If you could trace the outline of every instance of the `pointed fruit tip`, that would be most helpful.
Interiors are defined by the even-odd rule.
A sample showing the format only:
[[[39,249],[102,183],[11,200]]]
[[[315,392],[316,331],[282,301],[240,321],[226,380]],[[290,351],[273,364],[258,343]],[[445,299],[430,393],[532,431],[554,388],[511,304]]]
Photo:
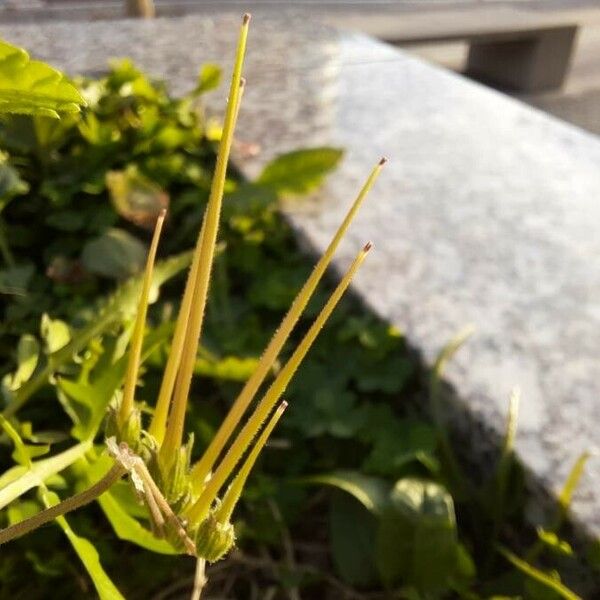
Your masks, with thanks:
[[[373,245],[371,241],[368,241],[363,248],[363,252],[365,252],[365,253],[370,251]]]
[[[245,13],[243,16],[243,24],[246,25],[250,22],[251,18],[251,14],[249,13]]]
[[[382,157],[379,162],[378,164],[381,166],[382,166],[388,162],[388,158],[386,157]]]

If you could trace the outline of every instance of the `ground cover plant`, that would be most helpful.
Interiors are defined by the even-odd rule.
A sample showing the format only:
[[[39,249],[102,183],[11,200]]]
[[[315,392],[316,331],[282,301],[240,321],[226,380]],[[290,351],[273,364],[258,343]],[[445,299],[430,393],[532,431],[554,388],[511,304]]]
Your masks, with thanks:
[[[176,314],[186,302],[177,275],[186,271],[209,200],[217,143],[233,131],[205,118],[201,96],[219,83],[220,71],[215,65],[204,66],[190,96],[173,100],[161,83],[151,82],[128,61],[115,63],[105,78],[79,83],[81,95],[56,73],[50,79],[66,86],[68,100],[48,94],[18,105],[14,84],[23,77],[0,77],[0,108],[27,113],[0,122],[0,144],[4,151],[0,187],[3,315],[0,346],[4,393],[2,464],[6,471],[0,482],[3,526],[18,526],[46,506],[89,489],[105,476],[110,460],[102,453],[106,408],[125,379],[126,383],[107,430],[140,454],[153,452],[152,444],[140,444],[137,407],[154,436],[166,433],[164,418],[152,417],[177,336]],[[443,423],[441,371],[462,340],[448,344],[430,377],[431,419],[425,419],[418,405],[424,396],[423,373],[409,356],[400,333],[368,315],[349,298],[341,302],[285,393],[290,406],[249,481],[234,521],[239,547],[227,560],[208,569],[207,596],[234,597],[465,597],[575,598],[553,568],[574,562],[570,546],[557,535],[584,459],[579,462],[565,488],[556,520],[536,533],[531,550],[523,550],[519,470],[510,457],[516,422],[517,399],[512,401],[504,449],[492,476],[478,486],[464,474]],[[231,168],[224,185],[221,225],[200,348],[187,354],[188,374],[195,373],[185,423],[195,438],[192,461],[202,475],[211,470],[199,457],[209,456],[227,410],[259,369],[261,353],[312,269],[276,207],[281,194],[312,191],[341,158],[340,149],[320,148],[295,151],[270,163],[256,181],[248,182]],[[75,597],[98,594],[117,598],[117,587],[127,598],[180,597],[193,588],[194,561],[172,555],[185,550],[187,541],[165,510],[155,510],[142,480],[146,504],[138,504],[129,484],[123,480],[82,510],[2,547],[1,597]],[[335,287],[332,282],[316,293],[277,362],[267,366],[267,386],[288,376],[287,364]],[[172,481],[168,506],[177,510],[191,443],[182,447],[182,418],[165,452],[177,474],[152,473],[163,493]],[[157,218],[164,229],[151,290],[142,275]],[[8,45],[0,55],[16,73],[32,63]],[[152,299],[145,326],[140,308],[140,296]],[[86,577],[72,559],[73,549],[89,572]],[[213,545],[204,545],[200,554],[216,559]],[[223,505],[235,504],[240,485]],[[231,528],[218,530],[231,540]]]

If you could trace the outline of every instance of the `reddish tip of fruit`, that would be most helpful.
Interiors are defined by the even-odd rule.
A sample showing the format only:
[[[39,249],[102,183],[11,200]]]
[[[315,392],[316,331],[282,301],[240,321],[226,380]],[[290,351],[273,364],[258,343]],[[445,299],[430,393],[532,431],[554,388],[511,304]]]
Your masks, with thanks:
[[[251,18],[251,14],[249,13],[245,13],[243,16],[243,23],[244,25],[248,24]]]
[[[379,162],[379,166],[380,164],[381,166],[388,162],[388,159],[386,157],[382,157]]]
[[[373,243],[369,241],[369,242],[366,243],[363,249],[364,252],[369,252],[372,247]]]

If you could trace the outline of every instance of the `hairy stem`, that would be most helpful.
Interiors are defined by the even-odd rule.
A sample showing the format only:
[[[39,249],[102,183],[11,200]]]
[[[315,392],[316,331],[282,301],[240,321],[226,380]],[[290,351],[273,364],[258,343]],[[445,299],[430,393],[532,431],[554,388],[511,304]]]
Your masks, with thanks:
[[[121,464],[115,464],[105,476],[86,490],[42,511],[31,517],[6,528],[0,531],[0,545],[22,536],[55,519],[60,516],[77,509],[93,501],[106,491],[128,471]]]
[[[198,482],[198,486],[202,485],[213,468],[219,456],[268,373],[305,308],[327,268],[336,250],[364,200],[375,182],[386,161],[383,157],[371,172],[355,200],[324,253],[315,266],[311,274],[294,300],[290,308],[266,348],[255,370],[246,383],[200,460],[194,466],[192,472],[193,481]]]
[[[125,425],[130,416],[134,406],[135,389],[137,381],[144,337],[144,331],[154,265],[160,236],[166,213],[164,208],[157,219],[153,236],[147,259],[138,308],[134,329],[131,340],[131,344],[123,392],[123,396],[119,412],[119,422],[121,426]]]
[[[220,217],[221,207],[225,184],[227,167],[237,116],[239,112],[239,100],[243,85],[241,76],[250,16],[245,14],[241,28],[226,114],[208,203],[204,219],[200,252],[201,258],[194,283],[193,300],[190,311],[179,369],[177,376],[171,409],[163,443],[160,450],[160,456],[165,464],[169,463],[176,450],[181,444],[188,398],[202,327]]]
[[[355,275],[371,247],[369,242],[359,253],[298,346],[290,358],[282,369],[249,419],[237,436],[213,475],[206,485],[195,504],[186,511],[186,516],[193,522],[201,522],[208,514],[212,503],[223,485],[246,451],[268,415],[285,390],[295,372]],[[204,482],[194,482],[199,485]]]

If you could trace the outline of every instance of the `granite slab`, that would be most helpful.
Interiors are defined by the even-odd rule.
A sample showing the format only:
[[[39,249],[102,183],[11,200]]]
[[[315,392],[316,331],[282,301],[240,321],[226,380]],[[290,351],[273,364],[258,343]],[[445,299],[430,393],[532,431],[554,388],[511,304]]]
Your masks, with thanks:
[[[287,215],[304,240],[317,250],[324,247],[369,168],[385,153],[391,161],[337,257],[336,268],[343,268],[360,245],[372,238],[376,247],[353,287],[371,310],[404,330],[409,341],[429,364],[446,341],[467,324],[474,324],[477,333],[449,366],[445,377],[457,395],[456,414],[467,414],[471,423],[482,425],[477,443],[481,448],[502,430],[511,388],[519,385],[523,395],[516,448],[533,481],[550,491],[558,491],[578,454],[595,446],[600,416],[600,144],[599,138],[495,92],[361,35],[338,32],[306,21],[263,17],[252,25],[247,70],[248,86],[240,121],[240,138],[259,142],[264,150],[258,158],[241,164],[251,174],[273,154],[301,146],[331,144],[347,148],[346,160],[317,197],[287,204]],[[167,79],[176,94],[190,88],[200,62],[215,61],[230,66],[238,19],[191,16],[179,19],[0,26],[0,35],[72,73],[104,70],[107,57],[129,55],[150,73]],[[590,534],[600,534],[600,460],[591,460],[573,504],[573,518]]]

